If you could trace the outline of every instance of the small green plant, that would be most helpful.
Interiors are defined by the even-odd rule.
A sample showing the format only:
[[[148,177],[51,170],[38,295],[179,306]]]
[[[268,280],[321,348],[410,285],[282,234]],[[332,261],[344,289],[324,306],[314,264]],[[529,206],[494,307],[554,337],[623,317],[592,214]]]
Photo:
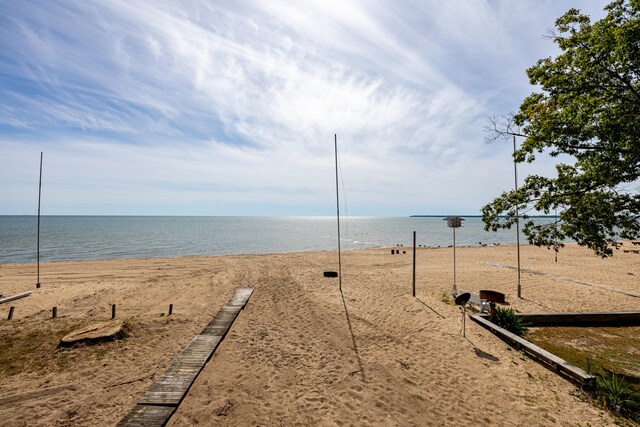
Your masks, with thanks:
[[[616,412],[620,412],[622,409],[631,408],[638,405],[638,396],[631,390],[629,382],[625,381],[624,375],[618,376],[614,371],[608,375],[604,372],[597,373],[597,380],[598,386],[596,391],[598,400],[606,407]]]
[[[451,305],[454,303],[452,299],[451,295],[449,292],[445,291],[442,295],[441,297],[441,301],[446,304]]]
[[[521,335],[525,333],[528,329],[526,324],[521,317],[517,315],[515,311],[511,308],[496,307],[496,312],[495,323],[499,326],[517,335]]]

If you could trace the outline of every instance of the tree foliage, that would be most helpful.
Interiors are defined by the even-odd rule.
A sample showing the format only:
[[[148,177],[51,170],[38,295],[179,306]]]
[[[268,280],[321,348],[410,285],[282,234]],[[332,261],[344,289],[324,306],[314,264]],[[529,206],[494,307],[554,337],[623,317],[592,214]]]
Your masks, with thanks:
[[[516,221],[516,208],[522,213],[533,211],[549,214],[559,210],[558,223],[540,225],[526,219],[524,232],[530,243],[559,250],[562,240],[571,239],[603,256],[610,256],[619,245],[618,238],[633,239],[640,235],[639,215],[640,211],[639,179],[640,171],[640,0],[617,0],[606,6],[607,16],[594,23],[574,8],[556,20],[556,31],[550,36],[562,51],[557,57],[542,59],[526,71],[531,84],[539,86],[541,90],[530,95],[523,101],[517,113],[501,121],[493,118],[488,139],[494,140],[501,137],[522,136],[525,140],[514,154],[515,162],[533,162],[537,154],[547,152],[552,156],[569,155],[573,161],[556,165],[557,177],[528,176],[517,191],[505,192],[482,209],[485,229],[495,231],[500,228],[510,228]]]

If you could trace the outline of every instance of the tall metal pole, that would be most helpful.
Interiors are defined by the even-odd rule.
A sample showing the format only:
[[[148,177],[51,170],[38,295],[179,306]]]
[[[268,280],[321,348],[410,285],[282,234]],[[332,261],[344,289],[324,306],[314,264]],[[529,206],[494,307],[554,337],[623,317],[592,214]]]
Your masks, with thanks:
[[[520,250],[519,227],[519,218],[518,207],[517,202],[515,207],[516,219],[516,233],[517,247],[517,275],[518,279],[517,284],[517,294],[518,298],[521,298],[521,281],[520,258]],[[516,149],[516,138],[514,134],[513,136],[514,162],[514,171],[515,189],[516,193],[518,189],[517,168],[517,165],[515,157]]]
[[[417,296],[416,295],[416,231],[413,231],[413,277],[412,281],[413,297]]]
[[[339,202],[339,197],[338,174],[338,163],[337,140],[337,134],[334,134],[335,163],[336,189],[336,196],[337,218],[338,244],[338,252],[339,270],[338,274],[339,282],[339,288],[342,292],[342,285],[341,280],[342,276],[341,269],[341,246],[340,225]]]
[[[43,152],[41,152],[40,165],[39,188],[38,202],[37,223],[37,279],[36,288],[40,288],[40,270],[39,266],[40,258],[40,217],[41,195],[42,169]]]
[[[453,285],[453,296],[457,295],[456,274],[456,253],[455,232],[455,226],[453,229],[453,268],[454,272],[453,277],[454,280]]]

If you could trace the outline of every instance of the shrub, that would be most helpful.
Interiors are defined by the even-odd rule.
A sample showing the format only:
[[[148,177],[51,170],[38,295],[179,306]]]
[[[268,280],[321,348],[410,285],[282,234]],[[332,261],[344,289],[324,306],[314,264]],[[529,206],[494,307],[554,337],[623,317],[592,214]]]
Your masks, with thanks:
[[[496,307],[496,316],[495,323],[499,326],[517,335],[521,335],[525,333],[528,329],[526,324],[521,317],[518,316],[514,310],[510,308]]]
[[[639,402],[639,396],[631,390],[630,383],[626,381],[624,375],[618,376],[614,371],[607,375],[604,371],[597,375],[597,382],[598,386],[596,392],[598,400],[606,407],[616,412],[620,412],[624,410],[633,410],[638,408]]]

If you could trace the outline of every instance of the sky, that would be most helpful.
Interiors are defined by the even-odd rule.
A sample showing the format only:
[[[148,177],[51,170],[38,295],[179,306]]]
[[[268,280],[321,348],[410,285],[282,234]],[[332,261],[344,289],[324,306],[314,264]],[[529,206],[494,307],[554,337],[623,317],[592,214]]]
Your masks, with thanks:
[[[604,16],[605,1],[531,0],[302,1],[92,0],[0,0],[0,215],[32,215],[37,213],[40,152],[44,152],[41,213],[50,215],[335,215],[334,134],[338,139],[341,213],[352,216],[405,216],[415,214],[479,214],[482,206],[515,185],[511,142],[484,142],[488,117],[516,111],[523,99],[537,88],[530,86],[525,71],[539,59],[560,53],[547,35],[557,18],[574,6],[595,20]],[[529,174],[553,175],[556,160],[541,156],[535,164],[518,166],[519,181]]]

